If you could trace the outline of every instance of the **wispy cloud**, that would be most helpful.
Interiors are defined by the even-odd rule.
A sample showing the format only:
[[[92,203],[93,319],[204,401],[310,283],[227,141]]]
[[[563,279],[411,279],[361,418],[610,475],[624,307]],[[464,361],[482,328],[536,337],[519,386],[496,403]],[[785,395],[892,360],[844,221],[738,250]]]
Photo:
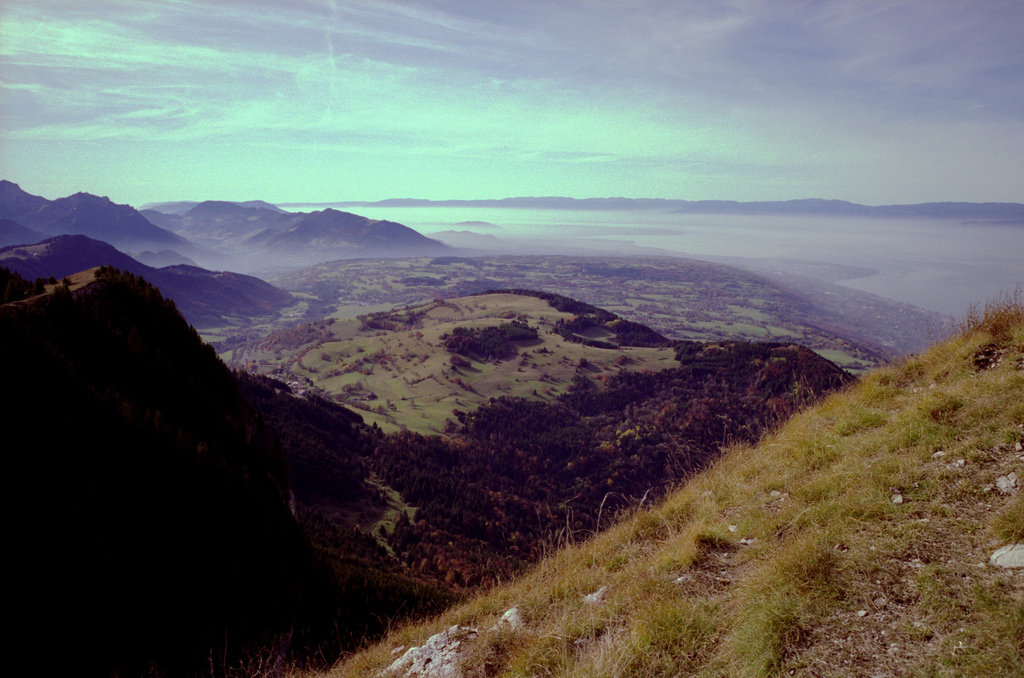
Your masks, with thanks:
[[[247,147],[322,154],[323,170],[354,176],[379,191],[364,169],[369,158],[433,157],[454,175],[448,185],[488,185],[479,174],[490,162],[489,189],[496,194],[513,179],[525,192],[558,193],[543,165],[572,166],[577,189],[592,175],[595,192],[615,183],[636,187],[636,172],[648,172],[647,194],[671,197],[836,197],[878,202],[898,202],[892,176],[878,168],[895,164],[938,182],[932,190],[908,178],[905,201],[936,198],[958,186],[963,199],[1024,199],[1006,176],[967,177],[960,168],[989,166],[1020,171],[1024,142],[1014,139],[1024,120],[1024,5],[1018,2],[955,3],[942,0],[785,1],[725,0],[709,2],[578,0],[520,2],[319,0],[237,2],[218,0],[99,0],[87,4],[52,0],[6,0],[0,10],[0,129],[7,147],[2,171],[15,172],[24,153],[38,154],[51,141],[64,154],[70,143],[115,140],[126,145],[166,143],[165,158],[236,148],[221,160],[232,168]],[[720,178],[714,195],[680,196],[677,189],[689,174]],[[394,195],[417,193],[411,169],[392,172]],[[948,165],[948,179],[936,177],[935,163]],[[834,178],[816,186],[814,176]]]

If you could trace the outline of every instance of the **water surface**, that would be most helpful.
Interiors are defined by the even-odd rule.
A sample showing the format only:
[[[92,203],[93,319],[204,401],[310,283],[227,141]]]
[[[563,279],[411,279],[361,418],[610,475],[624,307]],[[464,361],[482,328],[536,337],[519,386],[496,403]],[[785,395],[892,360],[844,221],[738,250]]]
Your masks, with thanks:
[[[803,216],[694,215],[648,210],[597,211],[459,207],[370,207],[351,210],[367,217],[397,221],[426,234],[453,229],[496,236],[517,251],[542,240],[546,252],[562,246],[618,254],[649,251],[701,258],[726,257],[798,259],[877,270],[877,274],[844,280],[840,284],[935,311],[961,316],[971,303],[982,303],[1003,291],[1011,292],[1024,281],[1024,224],[984,224],[926,219],[893,219]]]

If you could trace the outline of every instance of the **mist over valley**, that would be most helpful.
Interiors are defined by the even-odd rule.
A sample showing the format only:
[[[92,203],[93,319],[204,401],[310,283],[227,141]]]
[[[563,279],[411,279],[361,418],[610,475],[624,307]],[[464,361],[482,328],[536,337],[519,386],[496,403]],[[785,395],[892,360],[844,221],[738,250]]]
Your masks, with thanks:
[[[719,261],[764,273],[775,270],[795,272],[791,261],[787,266],[772,266],[772,260],[800,260],[808,264],[798,267],[803,275],[815,277],[817,263],[865,269],[845,279],[826,272],[825,280],[950,315],[962,315],[970,305],[1004,290],[1011,291],[1024,280],[1024,219],[1018,212],[1009,220],[968,220],[963,218],[821,215],[680,214],[653,209],[557,210],[514,207],[369,207],[358,208],[369,217],[396,219],[433,238],[449,229],[495,237],[499,242],[490,245],[507,253],[669,254]],[[482,250],[488,246],[483,240],[472,243]],[[471,243],[464,235],[461,241],[451,238],[451,242]]]

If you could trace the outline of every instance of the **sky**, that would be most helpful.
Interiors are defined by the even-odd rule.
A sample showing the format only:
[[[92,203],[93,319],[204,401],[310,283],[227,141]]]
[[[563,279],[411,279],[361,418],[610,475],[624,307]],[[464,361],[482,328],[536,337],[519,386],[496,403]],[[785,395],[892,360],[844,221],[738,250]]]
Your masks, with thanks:
[[[0,176],[50,200],[83,190],[133,205],[166,200],[264,200],[283,203],[403,198],[480,199],[518,196],[627,197],[740,200],[839,199],[874,205],[943,201],[1024,203],[1024,2],[919,0],[540,1],[150,0],[0,0]]]

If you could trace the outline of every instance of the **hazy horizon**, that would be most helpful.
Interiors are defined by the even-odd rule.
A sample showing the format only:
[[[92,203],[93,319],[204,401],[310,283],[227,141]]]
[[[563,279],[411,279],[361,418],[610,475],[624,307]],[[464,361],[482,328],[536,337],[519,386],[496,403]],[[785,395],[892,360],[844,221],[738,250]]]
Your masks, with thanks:
[[[718,260],[732,256],[749,260],[790,259],[872,269],[877,273],[843,280],[840,284],[887,298],[960,317],[971,304],[983,304],[1001,291],[1011,292],[1024,281],[1024,229],[1018,224],[965,224],[939,219],[866,218],[835,216],[679,214],[649,210],[555,210],[488,207],[369,207],[355,210],[363,216],[400,222],[430,237],[446,230],[463,230],[496,237],[509,247],[507,252],[553,253],[572,250],[600,255],[678,256]]]

